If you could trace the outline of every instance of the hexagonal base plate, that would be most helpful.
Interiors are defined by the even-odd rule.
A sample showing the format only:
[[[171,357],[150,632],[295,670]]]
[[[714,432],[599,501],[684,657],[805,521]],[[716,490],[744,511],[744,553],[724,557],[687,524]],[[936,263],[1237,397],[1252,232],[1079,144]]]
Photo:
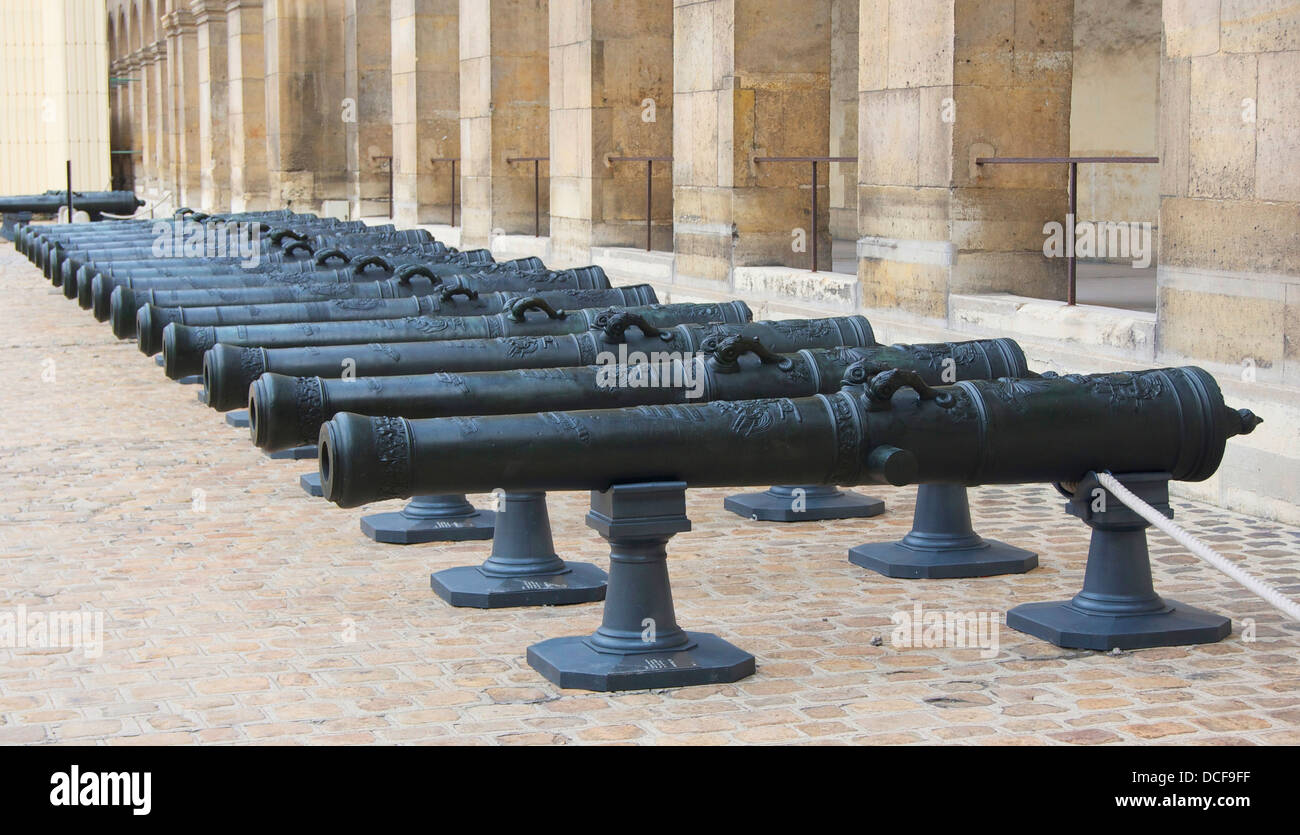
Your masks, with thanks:
[[[849,550],[849,562],[889,577],[913,579],[944,579],[977,577],[1024,573],[1037,567],[1038,559],[1036,553],[994,540],[983,539],[985,547],[970,549],[922,550],[909,547],[899,542],[863,544]]]
[[[826,497],[807,497],[804,509],[800,511],[793,510],[791,498],[766,492],[738,494],[724,498],[724,508],[745,518],[775,522],[803,522],[824,520],[874,517],[886,511],[883,500],[844,490],[839,495]]]
[[[568,569],[565,573],[502,578],[484,574],[478,566],[465,566],[442,570],[431,575],[431,587],[436,594],[453,606],[479,608],[503,608],[548,605],[569,605],[605,600],[608,576],[605,571],[594,565],[585,563],[565,563]]]
[[[1173,609],[1162,613],[1122,616],[1088,614],[1073,607],[1069,601],[1021,604],[1008,611],[1006,617],[1006,626],[1042,639],[1061,647],[1098,650],[1131,649],[1211,643],[1219,641],[1231,634],[1232,626],[1229,618],[1167,599],[1163,601]]]
[[[318,448],[314,445],[311,445],[265,453],[269,458],[277,460],[297,460],[314,459],[318,457]]]
[[[299,479],[300,487],[309,495],[315,497],[323,497],[323,490],[319,471],[316,471],[302,474]]]
[[[462,517],[421,519],[405,516],[400,511],[369,515],[361,518],[361,530],[368,537],[379,542],[404,545],[434,542],[449,542],[492,539],[494,533],[496,513],[489,510],[479,510],[470,515]]]
[[[227,412],[225,416],[225,422],[232,427],[241,428],[249,428],[250,422],[248,411],[246,409]]]
[[[530,646],[527,651],[527,662],[543,676],[560,687],[604,692],[687,686],[733,682],[752,675],[756,666],[752,655],[710,633],[688,632],[694,647],[680,651],[619,655],[596,652],[587,645],[585,637],[566,637],[547,640]]]

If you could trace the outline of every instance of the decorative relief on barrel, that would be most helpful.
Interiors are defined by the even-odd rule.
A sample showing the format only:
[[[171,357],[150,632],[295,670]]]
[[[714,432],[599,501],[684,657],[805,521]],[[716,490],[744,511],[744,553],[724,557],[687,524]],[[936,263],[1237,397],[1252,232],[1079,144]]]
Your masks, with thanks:
[[[335,307],[348,310],[365,310],[378,308],[383,300],[378,298],[343,298],[341,299],[332,299],[331,304]]]
[[[196,353],[202,353],[213,347],[215,343],[215,329],[212,327],[201,327],[194,329],[193,334],[192,344]]]
[[[736,335],[737,331],[735,327],[713,323],[705,325],[698,326],[697,336],[699,351],[710,352],[716,344],[727,337]]]
[[[546,380],[565,380],[570,379],[570,370],[562,368],[539,368],[535,369],[519,369],[514,372],[516,376],[523,379]]]
[[[1059,378],[1084,385],[1092,396],[1106,401],[1113,409],[1126,407],[1135,412],[1140,408],[1142,402],[1159,398],[1165,393],[1167,382],[1164,372],[1157,370],[1138,372],[1120,372],[1090,375],[1069,374]]]
[[[1053,381],[1044,379],[1000,378],[983,387],[983,390],[1017,412],[1024,412],[1028,407],[1027,399],[1032,396],[1049,391],[1053,386]],[[1079,382],[1088,383],[1085,378],[1080,377]]]
[[[320,389],[315,378],[303,377],[297,377],[295,397],[299,422],[299,437],[305,439],[314,437],[318,434],[319,428],[324,421],[322,399]]]
[[[838,336],[838,332],[827,319],[811,319],[809,320],[779,320],[766,323],[769,328],[793,342],[805,343],[814,340],[820,340],[833,335]]]
[[[859,360],[850,364],[845,370],[841,381],[842,385],[863,385],[872,379],[876,375],[884,372],[891,368],[888,364],[872,360]],[[850,360],[854,355],[849,355]]]
[[[534,354],[549,342],[554,342],[553,337],[525,337],[510,337],[505,340],[506,355],[513,359],[523,358]]]
[[[574,336],[579,352],[579,365],[587,366],[596,364],[599,353],[605,349],[597,344],[597,338],[594,332],[590,331]]]
[[[977,404],[975,398],[971,393],[970,383],[960,383],[944,389],[950,397],[950,403],[945,410],[949,418],[956,423],[979,423],[982,419],[982,411]]]
[[[356,285],[349,283],[345,285],[337,282],[313,282],[302,285],[302,289],[305,294],[318,296],[323,298],[352,296],[355,292]]]
[[[553,285],[560,279],[565,276],[564,272],[560,272],[548,270],[546,271],[532,272],[530,271],[525,273],[530,284],[541,285]],[[530,287],[530,291],[536,288]]]
[[[647,420],[678,422],[701,423],[707,421],[707,415],[700,407],[686,406],[675,404],[666,404],[662,405],[645,405],[634,407],[634,411]]]
[[[554,426],[563,433],[573,435],[576,440],[585,445],[590,443],[591,437],[589,430],[577,419],[568,413],[558,412],[544,412],[538,414],[541,418]]]
[[[386,498],[405,496],[409,491],[410,471],[409,446],[403,419],[394,417],[377,417],[371,418],[375,433],[377,459],[379,463],[380,477],[377,487],[379,497]]]
[[[861,432],[854,417],[854,409],[844,395],[833,395],[824,398],[831,412],[835,434],[836,452],[835,463],[827,478],[828,484],[849,484],[856,483],[860,469],[860,450],[862,441]]]
[[[240,352],[240,364],[242,379],[249,380],[254,380],[266,371],[265,361],[263,351],[256,347],[243,347]]]
[[[367,347],[384,354],[395,362],[400,361],[400,354],[397,349],[388,343],[370,343]]]
[[[434,334],[441,333],[453,326],[453,319],[445,317],[408,317],[402,320],[412,329],[423,334]]]
[[[796,422],[801,422],[801,418],[793,402],[789,398],[739,401],[720,401],[710,404],[713,409],[731,419],[730,430],[735,434],[743,438],[748,438],[768,431],[789,416],[794,418]]]
[[[430,376],[439,384],[451,388],[466,396],[469,392],[469,388],[463,377],[459,375],[446,372],[439,372]]]
[[[808,363],[801,359],[791,362],[788,366],[782,367],[778,366],[788,380],[794,384],[808,383],[811,379],[811,374]]]
[[[969,369],[985,357],[973,343],[949,343],[937,346],[924,344],[907,345],[897,344],[889,346],[893,349],[907,354],[911,360],[913,367],[921,366],[936,372],[942,372],[946,363],[950,361],[955,368]],[[980,369],[981,376],[988,371],[986,366]]]

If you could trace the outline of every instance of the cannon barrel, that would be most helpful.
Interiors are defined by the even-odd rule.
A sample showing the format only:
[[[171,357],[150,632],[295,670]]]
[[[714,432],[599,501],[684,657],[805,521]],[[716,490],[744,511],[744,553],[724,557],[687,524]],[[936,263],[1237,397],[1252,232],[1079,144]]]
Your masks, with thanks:
[[[202,373],[204,352],[219,343],[241,346],[294,347],[373,343],[435,341],[581,333],[594,327],[603,327],[611,318],[627,311],[660,328],[685,323],[738,323],[752,320],[752,310],[742,301],[696,304],[679,304],[557,310],[532,297],[522,299],[507,312],[483,316],[423,317],[266,325],[209,326],[197,327],[170,323],[163,331],[164,372],[172,379]]]
[[[500,271],[488,273],[471,272],[461,266],[457,272],[445,269],[436,272],[426,267],[408,272],[402,277],[368,281],[355,281],[355,275],[345,271],[323,274],[304,273],[300,279],[245,287],[138,291],[122,286],[124,306],[134,305],[135,310],[147,303],[162,307],[203,307],[276,304],[335,298],[402,298],[418,295],[433,295],[448,287],[461,286],[479,293],[575,289],[590,290],[608,290],[612,287],[600,267],[539,272]]]
[[[1228,437],[1251,432],[1260,420],[1249,411],[1228,409],[1212,376],[1196,367],[1136,372],[963,382],[932,388],[902,369],[876,374],[865,386],[849,386],[831,395],[601,410],[413,420],[339,413],[320,428],[319,466],[325,498],[343,507],[414,495],[505,490],[603,490],[616,483],[682,481],[693,487],[783,484],[951,483],[965,485],[1075,481],[1090,471],[1163,472],[1178,480],[1203,481],[1218,468]],[[893,396],[910,387],[917,394]]]
[[[256,446],[273,451],[316,442],[321,424],[339,412],[412,418],[513,414],[528,411],[545,412],[784,397],[805,397],[838,390],[843,382],[862,383],[883,369],[900,368],[915,372],[928,383],[938,383],[949,375],[956,379],[989,379],[1005,376],[1021,377],[1028,373],[1023,352],[1013,341],[1004,339],[954,343],[801,350],[794,354],[776,354],[743,337],[732,337],[713,344],[706,353],[645,355],[621,366],[609,362],[572,368],[525,369],[457,374],[329,379],[263,374],[252,386],[248,398],[250,433]]]
[[[75,210],[85,211],[93,216],[103,213],[130,215],[146,203],[130,191],[74,192],[72,196]],[[67,191],[53,190],[37,195],[0,196],[0,212],[7,213],[29,212],[40,214],[54,214],[67,203]]]
[[[56,286],[87,264],[107,265],[152,260],[157,263],[179,265],[198,265],[210,261],[228,264],[233,257],[245,263],[273,261],[284,255],[312,254],[321,239],[338,240],[362,236],[373,244],[393,247],[429,244],[431,236],[398,231],[392,226],[367,227],[357,222],[345,222],[314,218],[293,221],[292,225],[282,226],[263,220],[234,221],[224,218],[207,218],[202,221],[158,221],[151,227],[103,237],[80,237],[64,241],[47,242],[43,249],[42,269]],[[65,295],[76,296],[76,290],[65,288]]]
[[[62,280],[71,286],[80,306],[87,309],[95,308],[93,292],[95,276],[119,277],[122,281],[112,281],[103,292],[110,293],[117,283],[129,284],[131,279],[210,276],[214,278],[241,273],[250,275],[313,271],[345,266],[353,257],[339,245],[322,241],[319,235],[313,242],[299,242],[291,251],[283,250],[265,253],[250,263],[250,258],[233,256],[194,259],[160,258],[102,261],[71,257],[65,260]],[[388,259],[421,259],[431,263],[450,262],[475,263],[493,260],[484,250],[460,253],[436,241],[419,239],[402,232],[395,235],[367,241],[359,245],[363,252],[382,254]],[[308,250],[313,255],[330,255],[328,265],[325,258],[302,258]],[[222,286],[218,280],[213,286]]]
[[[84,269],[78,273],[79,299],[82,284],[90,280],[89,303],[96,320],[103,321],[111,319],[111,296],[119,285],[132,291],[252,288],[307,280],[311,274],[326,273],[347,268],[356,281],[377,280],[398,275],[404,270],[425,269],[440,277],[468,274],[494,275],[504,271],[515,271],[522,260],[493,263],[485,250],[423,254],[420,250],[406,251],[398,255],[371,252],[350,254],[332,246],[314,252],[313,258],[285,259],[248,269],[237,266],[222,265],[209,270],[161,270],[153,268],[119,273],[112,265],[101,270]],[[133,318],[135,311],[120,302]],[[147,298],[138,302],[136,310],[146,302]]]
[[[337,241],[365,237],[357,246],[367,252],[392,258],[422,256],[433,261],[451,260],[466,257],[427,236],[415,236],[406,231],[389,234],[351,235],[318,235],[311,239],[297,238],[282,239],[280,244],[264,245],[261,239],[273,240],[274,229],[261,222],[263,231],[256,241],[250,236],[240,235],[228,243],[223,232],[215,247],[198,256],[173,249],[171,253],[158,249],[139,256],[100,258],[97,253],[68,255],[60,268],[66,295],[75,296],[83,308],[92,308],[92,288],[96,276],[103,275],[125,278],[157,278],[272,274],[282,271],[296,272],[313,270],[318,267],[316,253],[335,255],[333,266],[345,265],[351,258]]]
[[[465,287],[447,287],[432,295],[393,299],[377,298],[345,298],[322,301],[260,305],[236,305],[196,308],[161,308],[146,303],[137,313],[137,337],[140,350],[148,356],[162,351],[162,331],[170,323],[204,326],[316,323],[413,317],[465,317],[497,314],[524,297],[537,299],[554,309],[602,307],[612,305],[643,305],[656,303],[658,299],[651,285],[642,284],[602,290],[550,290],[522,295],[517,292],[478,292]]]
[[[79,239],[46,246],[42,269],[55,285],[61,284],[62,266],[67,259],[108,263],[117,260],[136,260],[144,258],[185,256],[187,251],[200,258],[204,255],[211,234],[213,243],[225,240],[231,225],[225,221],[194,223],[186,222],[177,227],[166,221],[159,221],[158,228],[125,236],[114,236],[107,239]],[[264,221],[250,222],[236,229],[236,253],[245,259],[266,257],[277,250],[312,249],[310,237],[323,234],[335,235],[363,229],[371,236],[388,237],[399,234],[393,226],[366,227],[358,222],[338,222],[330,224],[315,220],[291,227],[272,227]],[[184,233],[168,230],[187,227],[194,231],[193,245],[187,243]]]
[[[38,262],[47,278],[56,286],[61,285],[68,270],[74,273],[89,262],[103,266],[113,263],[152,259],[161,262],[179,262],[186,251],[176,249],[171,235],[166,232],[167,222],[160,222],[162,228],[158,231],[141,230],[128,234],[66,240],[48,239],[39,248]],[[309,242],[311,235],[331,233],[336,227],[318,225],[315,221],[288,227],[277,227],[265,221],[243,221],[225,259],[239,257],[246,262],[253,258],[272,261],[283,253],[293,255],[304,251],[310,254],[312,246]],[[226,240],[231,233],[231,225],[223,220],[191,225],[202,234],[203,240]],[[390,228],[387,232],[371,232],[384,238],[396,232]],[[189,257],[194,261],[206,260],[200,253]],[[76,292],[65,288],[65,295],[76,296]],[[196,249],[201,251],[206,244],[201,244]]]
[[[699,352],[706,343],[730,337],[752,338],[774,352],[791,352],[806,347],[869,346],[876,344],[869,322],[860,316],[717,324],[680,324],[665,328],[657,328],[627,312],[603,319],[602,327],[579,333],[482,339],[330,345],[295,348],[240,347],[218,343],[205,353],[202,371],[206,403],[219,411],[242,408],[248,403],[250,385],[265,371],[296,377],[362,377],[582,366],[596,363],[603,352]]]
[[[469,267],[440,264],[438,268],[417,264],[402,270],[398,277],[365,282],[366,270],[357,268],[319,273],[306,272],[259,284],[249,281],[252,286],[179,290],[135,290],[129,287],[115,287],[110,298],[110,320],[114,334],[120,338],[135,337],[139,310],[146,305],[167,309],[256,307],[259,314],[270,308],[293,315],[287,306],[337,299],[397,299],[458,293],[457,300],[467,302],[467,308],[492,313],[494,294],[565,290],[613,290],[600,267],[538,272],[507,270],[475,272]],[[180,321],[154,319],[154,326],[160,331],[167,321]],[[650,300],[643,292],[637,296],[638,304]],[[268,321],[260,314],[248,321]],[[613,295],[601,303],[612,303]]]
[[[20,228],[15,241],[21,252],[35,262],[40,243],[53,239],[68,241],[96,238],[105,238],[135,231],[153,225],[155,219],[106,220],[92,225],[74,224],[30,223]],[[208,216],[189,209],[178,209],[173,217],[199,217],[230,221],[243,220],[253,220],[283,223],[299,219],[310,219],[315,216],[296,214],[288,210],[224,214]]]

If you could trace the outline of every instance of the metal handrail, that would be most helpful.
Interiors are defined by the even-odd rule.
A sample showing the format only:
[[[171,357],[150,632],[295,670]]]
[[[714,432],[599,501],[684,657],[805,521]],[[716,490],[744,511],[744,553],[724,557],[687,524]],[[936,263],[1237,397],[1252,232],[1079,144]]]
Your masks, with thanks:
[[[1067,156],[1063,157],[980,157],[975,159],[976,165],[995,164],[1069,164],[1068,195],[1068,218],[1075,219],[1077,211],[1077,168],[1079,164],[1110,163],[1135,163],[1150,164],[1159,162],[1159,157],[1151,156]],[[1072,246],[1067,254],[1067,305],[1072,306],[1076,304],[1076,287],[1077,281],[1075,252]]]
[[[540,237],[540,208],[539,197],[540,193],[539,178],[539,163],[542,161],[549,161],[549,156],[531,156],[529,157],[511,157],[506,159],[507,164],[511,164],[519,162],[533,162],[534,172],[534,199],[535,237]]]
[[[652,243],[652,171],[654,162],[658,161],[665,162],[671,162],[674,157],[670,156],[612,156],[607,158],[607,162],[635,162],[642,161],[646,162],[646,252],[651,251]]]
[[[753,157],[753,163],[775,163],[804,162],[811,163],[812,178],[811,201],[811,272],[818,273],[818,244],[817,215],[818,163],[854,163],[858,162],[858,157],[836,156],[770,156],[770,157]]]

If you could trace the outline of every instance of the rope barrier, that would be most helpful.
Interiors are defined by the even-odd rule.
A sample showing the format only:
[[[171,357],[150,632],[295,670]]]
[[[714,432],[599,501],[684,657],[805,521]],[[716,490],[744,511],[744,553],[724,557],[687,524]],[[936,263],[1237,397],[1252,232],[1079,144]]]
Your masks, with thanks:
[[[1300,622],[1300,605],[1285,596],[1273,585],[1250,575],[1132,493],[1112,474],[1099,472],[1096,479],[1104,488],[1141,517],[1189,549],[1192,553],[1219,570],[1281,611],[1294,621]]]

